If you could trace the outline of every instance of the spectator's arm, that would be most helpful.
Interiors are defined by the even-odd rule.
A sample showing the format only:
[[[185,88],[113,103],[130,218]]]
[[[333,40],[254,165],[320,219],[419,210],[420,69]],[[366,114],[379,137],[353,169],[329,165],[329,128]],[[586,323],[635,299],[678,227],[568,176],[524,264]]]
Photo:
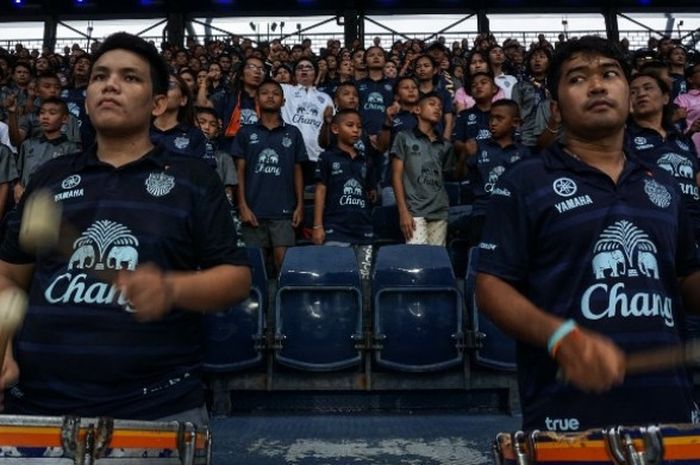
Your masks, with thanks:
[[[455,119],[454,118],[454,114],[450,112],[444,114],[444,118],[443,116],[445,126],[443,132],[443,137],[449,141],[453,133]]]
[[[403,180],[404,168],[404,161],[396,157],[392,157],[392,182],[399,214],[400,226],[406,242],[412,238],[415,225],[413,218],[409,211],[406,199]]]
[[[208,89],[208,83],[209,81],[208,78],[203,80],[198,89],[196,97],[196,106],[208,108],[213,108],[214,106],[211,100],[210,101],[207,95]]]
[[[327,188],[322,182],[318,182],[315,189],[314,206],[314,216],[312,238],[315,245],[322,245],[325,241],[325,232],[323,222],[323,214],[325,207],[325,200]]]

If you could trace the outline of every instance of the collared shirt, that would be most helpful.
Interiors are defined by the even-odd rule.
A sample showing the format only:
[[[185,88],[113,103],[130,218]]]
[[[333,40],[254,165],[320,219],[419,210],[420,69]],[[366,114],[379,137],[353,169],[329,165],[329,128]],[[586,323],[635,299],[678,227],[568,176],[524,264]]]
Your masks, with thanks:
[[[359,110],[361,115],[364,131],[370,134],[376,134],[380,132],[383,123],[386,117],[386,108],[393,103],[394,99],[393,87],[394,83],[393,79],[383,78],[376,81],[366,77],[356,82],[359,96]]]
[[[17,160],[17,170],[21,185],[27,186],[31,176],[37,169],[48,161],[55,158],[71,154],[75,154],[80,151],[80,147],[78,143],[70,140],[64,135],[54,139],[48,139],[43,136],[26,139],[22,144],[20,148]]]
[[[510,99],[512,94],[513,89],[515,85],[518,81],[515,76],[505,74],[504,72],[499,75],[494,77],[494,81],[497,86],[502,90],[505,97],[504,98]]]
[[[238,103],[239,95],[232,92],[227,88],[217,92],[210,97],[215,111],[222,120],[224,129],[228,126],[234,110]],[[256,111],[255,98],[251,96],[245,91],[240,92],[241,115],[240,122],[242,126],[254,124],[258,122],[258,116]]]
[[[326,235],[326,240],[333,241],[348,242],[352,244],[368,244],[372,242],[373,236],[373,229],[371,217],[371,204],[367,194],[376,188],[376,183],[373,167],[369,159],[360,153],[353,157],[337,147],[333,147],[320,155],[315,174],[316,181],[326,185],[326,194],[323,213],[323,223]]]
[[[165,130],[161,130],[154,125],[151,125],[150,133],[151,139],[154,145],[163,145],[171,152],[204,160],[211,168],[216,168],[216,161],[207,150],[206,146],[207,142],[206,138],[200,129],[180,123],[172,128]]]
[[[501,179],[492,193],[480,248],[478,271],[496,276],[509,283],[540,309],[564,319],[574,319],[580,327],[604,334],[628,353],[661,346],[679,344],[682,307],[677,276],[685,276],[699,269],[692,231],[676,182],[664,172],[629,155],[617,184],[602,172],[566,154],[561,146],[555,145],[538,156],[530,157],[513,166]],[[556,379],[558,367],[545,348],[518,342],[518,374],[525,429],[552,429],[556,418],[569,425],[569,430],[590,428],[613,424],[646,424],[690,422],[694,403],[686,370],[682,368],[652,374],[626,376],[624,383],[603,394],[586,394]]]
[[[236,170],[233,158],[229,153],[219,149],[219,145],[217,141],[207,139],[206,144],[207,158],[212,158],[216,160],[216,171],[224,186],[234,186],[238,184]]]
[[[77,237],[64,239],[69,251],[36,255],[23,251],[17,242],[24,202],[9,214],[6,234],[0,248],[0,259],[13,264],[34,264],[27,315],[14,345],[15,355],[23,374],[19,383],[5,399],[7,411],[24,414],[102,416],[151,420],[200,406],[204,400],[201,383],[201,313],[173,309],[159,321],[148,323],[138,322],[122,293],[113,284],[101,281],[95,274],[98,270],[134,270],[139,264],[152,263],[166,271],[191,271],[223,265],[247,265],[246,252],[236,247],[236,236],[221,182],[204,162],[188,159],[158,147],[137,160],[117,168],[99,160],[94,148],[75,157],[61,157],[48,162],[33,175],[23,198],[40,189],[48,189],[62,206],[62,220],[73,228]]]
[[[694,225],[696,239],[700,244],[700,196],[697,182],[698,172],[700,168],[696,151],[691,139],[677,131],[669,131],[665,140],[657,131],[632,123],[627,126],[627,144],[633,153],[648,164],[653,164],[666,171],[676,180],[682,192],[689,215]]]
[[[524,145],[533,146],[537,145],[537,137],[534,132],[536,123],[536,112],[539,105],[549,97],[545,82],[540,82],[532,78],[528,80],[518,82],[514,87],[511,97],[520,106],[521,125],[520,129],[521,135],[521,140]]]
[[[17,167],[16,166],[15,155],[9,146],[0,143],[0,184],[14,181],[14,180],[18,179]]]
[[[283,120],[288,124],[296,126],[302,134],[309,160],[317,161],[322,149],[318,143],[318,137],[323,120],[326,107],[333,107],[332,99],[325,93],[318,90],[314,87],[306,88],[300,85],[294,86],[287,84],[282,84],[284,92],[285,102],[281,112]]]
[[[417,125],[417,119],[415,115],[410,111],[402,109],[395,115],[392,122],[391,135],[391,141],[390,146],[392,145],[397,133],[404,130],[413,130]]]
[[[302,133],[294,126],[283,122],[273,129],[269,129],[259,122],[253,125],[243,126],[235,138],[232,147],[233,159],[245,159],[245,201],[258,219],[290,219],[297,204],[294,183],[295,165],[308,160]]]
[[[36,112],[23,115],[19,121],[19,128],[24,131],[26,135],[25,139],[36,138],[40,137],[43,133],[39,119],[39,109]],[[81,122],[78,118],[71,114],[69,114],[67,123],[62,126],[61,133],[65,135],[68,140],[77,144],[82,144],[81,133]]]
[[[456,161],[452,144],[443,139],[439,134],[436,140],[432,141],[416,127],[411,131],[403,131],[398,133],[390,152],[391,156],[402,160],[404,164],[403,177],[404,190],[409,211],[413,217],[423,217],[427,219],[446,219],[449,206],[449,199],[444,184],[444,173],[453,170]]]
[[[489,121],[490,115],[490,111],[482,111],[476,105],[468,109],[460,112],[455,123],[452,140],[455,141],[466,141],[472,139],[479,141],[489,139],[491,136]]]
[[[79,136],[83,147],[89,147],[94,143],[95,137],[94,130],[86,110],[85,105],[87,86],[76,87],[72,86],[64,88],[61,92],[61,97],[66,103],[69,111],[79,122]]]
[[[499,178],[516,162],[528,156],[530,152],[528,148],[519,144],[513,144],[503,147],[497,142],[492,139],[487,139],[479,142],[476,154],[468,159],[469,174],[475,198],[473,205],[472,216],[485,215],[486,206]]]

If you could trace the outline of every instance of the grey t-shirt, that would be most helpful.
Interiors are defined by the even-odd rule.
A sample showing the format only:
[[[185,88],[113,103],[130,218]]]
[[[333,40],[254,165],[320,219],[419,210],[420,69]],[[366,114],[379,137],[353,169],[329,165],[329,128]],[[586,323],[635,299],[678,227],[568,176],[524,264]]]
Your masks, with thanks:
[[[426,136],[416,128],[413,130],[401,131],[396,136],[390,153],[404,162],[403,182],[407,205],[412,216],[430,219],[446,219],[448,215],[449,199],[444,184],[443,174],[454,169],[456,160],[452,144],[442,138],[432,142]]]
[[[19,122],[19,126],[26,134],[26,139],[37,138],[42,135],[42,130],[37,113],[31,113],[23,116]],[[69,114],[67,123],[62,126],[61,131],[69,141],[79,144],[81,143],[81,136],[80,129],[81,121],[72,114]]]
[[[49,140],[42,136],[37,138],[30,138],[25,140],[21,145],[17,163],[17,172],[18,170],[21,185],[26,186],[32,174],[42,165],[46,162],[54,158],[65,155],[80,152],[80,147],[78,143],[68,140],[66,136],[62,136],[57,139]]]
[[[217,166],[216,171],[225,186],[234,186],[238,184],[237,179],[237,172],[233,161],[233,157],[228,153],[217,149],[214,153]]]
[[[10,147],[0,143],[0,184],[15,181],[18,177],[15,156]]]

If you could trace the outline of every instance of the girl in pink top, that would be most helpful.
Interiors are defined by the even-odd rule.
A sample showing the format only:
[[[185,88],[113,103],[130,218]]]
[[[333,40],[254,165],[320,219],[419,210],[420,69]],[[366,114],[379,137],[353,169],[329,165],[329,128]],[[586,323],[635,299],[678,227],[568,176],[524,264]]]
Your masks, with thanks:
[[[686,112],[687,133],[692,135],[693,142],[700,155],[700,64],[696,64],[686,70],[686,78],[689,88],[687,93],[681,94],[673,101]]]
[[[467,61],[469,76],[477,72],[491,72],[490,67],[485,55],[480,50],[473,50],[468,56]],[[470,108],[475,104],[474,99],[466,93],[464,87],[460,87],[455,94],[454,99],[454,105],[457,113]],[[503,90],[499,88],[499,91],[494,95],[492,102],[505,98]],[[469,81],[466,78],[464,82]]]

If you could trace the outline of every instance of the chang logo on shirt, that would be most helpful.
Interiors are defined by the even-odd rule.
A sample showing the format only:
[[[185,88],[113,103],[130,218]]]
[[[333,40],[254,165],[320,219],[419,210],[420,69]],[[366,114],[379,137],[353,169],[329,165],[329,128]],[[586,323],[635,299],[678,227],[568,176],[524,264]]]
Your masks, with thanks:
[[[275,176],[281,176],[281,169],[279,165],[279,155],[274,149],[268,148],[260,152],[254,171],[254,173],[271,174]]]
[[[176,137],[174,140],[174,144],[177,149],[182,150],[188,147],[190,143],[190,139],[187,137],[181,136],[183,137]]]
[[[346,206],[348,205],[357,206],[365,209],[364,190],[361,184],[356,179],[352,178],[343,185],[343,194],[339,201],[339,206]]]
[[[436,191],[441,189],[443,185],[441,173],[437,170],[432,169],[423,167],[419,176],[417,180],[417,184],[432,188]]]
[[[103,304],[110,305],[116,303],[124,307],[128,311],[132,311],[123,295],[114,284],[101,282],[94,282],[88,285],[86,271],[93,270],[133,270],[137,267],[139,260],[138,247],[139,241],[126,226],[110,220],[99,220],[86,229],[73,244],[73,252],[67,264],[67,272],[58,276],[45,288],[44,297],[48,303]]]
[[[592,271],[596,280],[604,282],[594,284],[585,291],[581,300],[581,310],[584,317],[590,320],[599,320],[605,318],[638,318],[661,317],[666,326],[673,327],[674,323],[672,308],[672,300],[668,297],[652,292],[639,292],[632,295],[625,294],[625,283],[613,278],[639,278],[660,280],[658,261],[656,257],[658,249],[647,233],[629,221],[620,220],[606,228],[600,235],[593,248]]]
[[[661,208],[666,208],[670,206],[671,202],[671,195],[667,188],[657,182],[653,179],[644,179],[644,190],[651,202],[655,205]]]
[[[257,123],[258,119],[258,116],[255,110],[247,108],[243,108],[241,111],[241,117],[240,119],[241,125],[251,125]]]
[[[693,166],[691,161],[681,155],[674,153],[667,153],[657,159],[657,165],[675,177],[688,178],[693,178]]]
[[[380,93],[376,92],[372,92],[368,95],[367,100],[363,106],[364,110],[375,111],[385,111],[386,108],[384,102],[384,98]]]
[[[155,197],[161,197],[166,195],[175,187],[175,177],[162,173],[151,173],[145,182],[145,186],[148,193]]]
[[[320,128],[321,124],[321,121],[320,117],[321,113],[318,106],[308,101],[305,106],[301,105],[297,106],[296,112],[292,118],[292,124],[301,124],[310,125],[316,128]]]

